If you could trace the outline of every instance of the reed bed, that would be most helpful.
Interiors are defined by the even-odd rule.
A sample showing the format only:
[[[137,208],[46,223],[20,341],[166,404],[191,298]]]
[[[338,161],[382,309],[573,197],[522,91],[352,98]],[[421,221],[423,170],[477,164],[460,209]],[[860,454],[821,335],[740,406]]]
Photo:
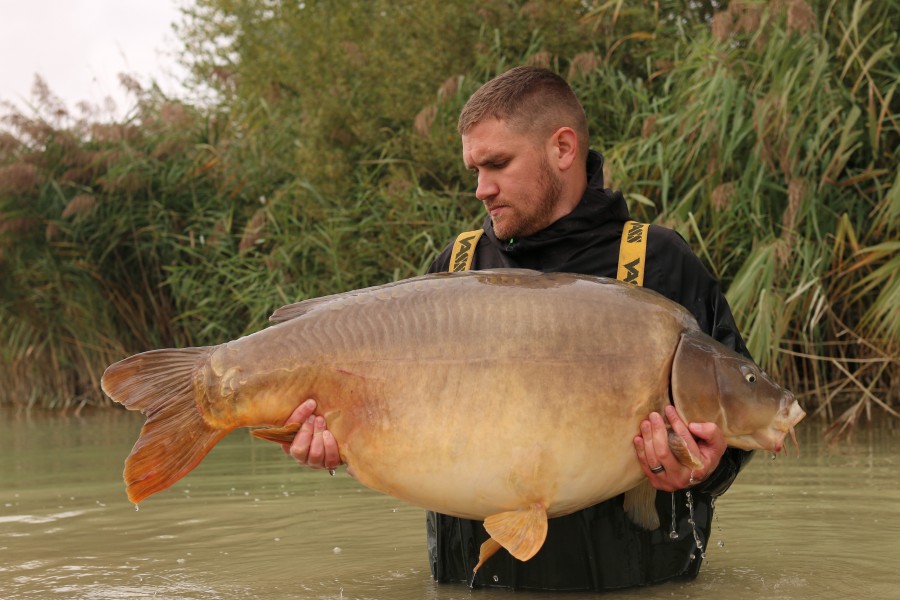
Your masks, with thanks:
[[[6,108],[0,140],[0,402],[68,408],[104,403],[97,381],[105,365],[135,351],[158,347],[215,343],[262,328],[268,313],[285,303],[419,274],[452,236],[481,222],[472,180],[462,167],[454,120],[465,99],[484,81],[514,64],[531,63],[555,69],[569,79],[589,114],[593,146],[607,155],[607,185],[624,191],[637,218],[672,226],[688,240],[723,285],[754,357],[840,433],[873,415],[900,416],[900,230],[898,2],[775,0],[719,2],[505,2],[424,2],[310,2],[300,5],[199,0],[188,7],[179,31],[195,89],[207,95],[204,103],[175,100],[133,85],[135,109],[123,122],[104,122],[90,115],[73,116],[40,84],[29,115]]]

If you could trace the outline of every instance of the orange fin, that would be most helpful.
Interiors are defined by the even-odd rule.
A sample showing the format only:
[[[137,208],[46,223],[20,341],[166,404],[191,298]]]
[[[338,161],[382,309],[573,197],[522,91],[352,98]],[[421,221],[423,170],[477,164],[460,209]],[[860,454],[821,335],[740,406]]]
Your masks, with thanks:
[[[651,485],[648,479],[644,479],[641,484],[625,492],[624,497],[624,509],[630,520],[634,523],[648,530],[653,530],[658,528],[660,524],[658,513],[655,504],[657,490]]]
[[[476,573],[484,563],[502,547],[497,541],[492,538],[488,538],[480,547],[479,560],[472,573]]]
[[[148,417],[139,437],[126,461],[124,475],[129,499],[136,504],[145,498],[170,486],[190,472],[231,429],[216,429],[207,424],[199,410],[195,397],[193,378],[197,364],[210,354],[211,347],[157,350],[136,355],[116,363],[107,368],[101,380],[102,388],[110,398],[131,410],[139,410]]]
[[[668,443],[670,451],[681,464],[692,469],[703,469],[703,465],[701,461],[693,455],[685,443],[683,438],[673,431],[669,429],[668,434]]]
[[[505,548],[518,560],[525,561],[533,557],[541,548],[545,540],[548,526],[546,510],[542,504],[536,503],[528,507],[489,516],[484,522],[485,529],[498,544]]]
[[[302,423],[293,423],[279,427],[264,427],[251,430],[252,435],[260,439],[280,443],[291,443],[302,425]]]

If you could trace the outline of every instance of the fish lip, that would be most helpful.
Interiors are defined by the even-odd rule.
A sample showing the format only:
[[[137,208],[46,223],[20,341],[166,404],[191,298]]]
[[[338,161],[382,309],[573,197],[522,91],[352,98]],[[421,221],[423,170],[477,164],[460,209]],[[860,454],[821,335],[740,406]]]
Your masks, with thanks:
[[[792,393],[786,392],[782,399],[780,414],[784,416],[778,423],[773,425],[773,429],[777,432],[775,436],[775,442],[773,445],[773,451],[777,454],[786,448],[785,439],[789,433],[799,453],[799,445],[797,441],[794,428],[807,414],[802,408]]]
[[[776,454],[780,453],[785,448],[785,439],[787,436],[789,428],[783,428],[780,424],[771,428],[774,430],[771,440],[771,444],[768,450]]]
[[[783,410],[786,416],[785,423],[786,423],[785,432],[791,431],[807,414],[802,408],[798,402],[790,392],[784,397]]]

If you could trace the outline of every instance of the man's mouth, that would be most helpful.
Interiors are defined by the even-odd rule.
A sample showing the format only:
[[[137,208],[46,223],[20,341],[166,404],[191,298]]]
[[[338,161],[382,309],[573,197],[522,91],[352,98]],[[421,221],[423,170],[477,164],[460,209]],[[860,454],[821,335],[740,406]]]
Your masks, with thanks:
[[[487,207],[488,213],[493,219],[503,212],[506,208],[506,206],[497,204],[499,205],[494,205]]]

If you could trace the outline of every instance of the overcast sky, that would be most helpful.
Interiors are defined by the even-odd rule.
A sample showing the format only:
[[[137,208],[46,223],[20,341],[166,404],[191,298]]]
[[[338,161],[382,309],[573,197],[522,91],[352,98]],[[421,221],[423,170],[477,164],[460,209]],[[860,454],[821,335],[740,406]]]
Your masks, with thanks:
[[[116,115],[122,116],[131,104],[118,82],[118,73],[129,73],[145,85],[153,78],[169,93],[175,92],[181,75],[174,56],[179,46],[170,24],[179,20],[178,6],[182,6],[185,0],[0,0],[0,99],[22,106],[30,99],[35,74],[41,75],[52,91],[74,112],[76,103],[84,100],[101,105],[106,97],[112,97],[118,108]]]

